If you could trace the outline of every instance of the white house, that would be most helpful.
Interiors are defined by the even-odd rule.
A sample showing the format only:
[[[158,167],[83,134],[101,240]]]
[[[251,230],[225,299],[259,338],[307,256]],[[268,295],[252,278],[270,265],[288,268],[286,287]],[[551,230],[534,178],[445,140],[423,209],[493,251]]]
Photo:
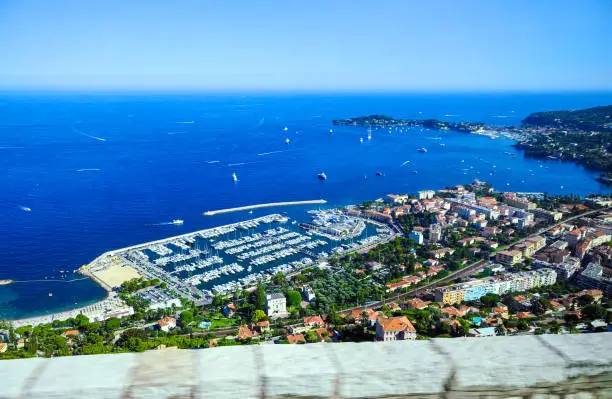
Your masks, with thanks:
[[[271,318],[287,317],[288,313],[286,309],[286,299],[283,293],[274,293],[266,295],[266,314]]]

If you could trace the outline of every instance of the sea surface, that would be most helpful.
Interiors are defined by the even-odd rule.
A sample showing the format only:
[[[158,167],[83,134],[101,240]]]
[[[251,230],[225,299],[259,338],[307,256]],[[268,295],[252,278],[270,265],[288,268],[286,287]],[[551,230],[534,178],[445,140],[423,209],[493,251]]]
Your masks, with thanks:
[[[598,174],[571,163],[524,158],[510,140],[417,129],[373,131],[368,141],[366,128],[332,126],[332,119],[379,113],[401,118],[437,118],[445,120],[483,121],[490,124],[515,125],[533,111],[580,108],[612,103],[612,93],[498,94],[339,94],[107,94],[0,93],[0,279],[11,279],[18,282],[0,288],[0,319],[27,317],[84,305],[104,297],[104,291],[90,280],[81,280],[73,271],[105,251],[274,212],[287,212],[288,216],[304,220],[307,206],[264,209],[207,217],[201,215],[207,210],[267,202],[326,199],[329,207],[375,199],[390,193],[405,193],[471,182],[475,178],[491,182],[499,189],[584,194],[610,191],[593,180]],[[316,174],[326,172],[328,181],[318,181]],[[174,219],[184,219],[183,226],[167,224]],[[429,150],[424,154],[416,151],[422,146]],[[232,182],[232,172],[237,174],[239,182]]]

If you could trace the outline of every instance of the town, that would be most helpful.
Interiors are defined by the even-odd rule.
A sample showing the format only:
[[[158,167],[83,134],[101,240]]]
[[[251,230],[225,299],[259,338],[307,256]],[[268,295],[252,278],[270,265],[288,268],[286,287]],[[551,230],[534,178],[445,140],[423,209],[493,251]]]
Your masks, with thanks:
[[[294,344],[299,343],[415,340],[437,337],[475,337],[542,334],[572,334],[608,331],[611,322],[610,299],[612,292],[612,199],[605,197],[548,196],[544,193],[499,192],[485,182],[477,181],[470,184],[409,194],[393,194],[357,205],[309,211],[310,221],[299,224],[277,214],[105,253],[80,270],[108,289],[109,297],[99,305],[61,315],[1,323],[0,357],[5,358],[71,355],[185,348],[201,348],[258,343]]]

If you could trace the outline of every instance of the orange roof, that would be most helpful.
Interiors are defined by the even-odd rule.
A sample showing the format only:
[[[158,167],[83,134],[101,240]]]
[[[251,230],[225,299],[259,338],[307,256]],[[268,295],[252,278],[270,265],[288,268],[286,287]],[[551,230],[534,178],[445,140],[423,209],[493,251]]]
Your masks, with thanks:
[[[406,316],[398,316],[400,317],[383,318],[379,318],[378,321],[384,331],[403,331],[416,332],[416,330],[410,321]]]
[[[286,337],[290,344],[294,344],[300,342],[304,342],[305,340],[304,335],[302,334],[291,334]]]
[[[422,309],[428,306],[431,302],[429,301],[424,301],[419,298],[415,298],[408,301],[407,302],[412,308],[421,309]]]
[[[328,330],[324,328],[320,328],[313,331],[315,332],[315,333],[319,339],[320,340],[322,341],[329,337],[329,331],[326,331]]]
[[[375,320],[378,316],[379,313],[374,311],[370,308],[367,308],[363,310],[355,309],[351,311],[351,316],[357,321],[361,320],[362,314],[364,312],[366,312],[369,320]]]
[[[518,312],[516,315],[517,318],[521,319],[534,317],[534,315],[532,313],[528,312]]]
[[[80,333],[80,331],[78,330],[67,330],[64,334],[67,336],[78,336]]]
[[[439,309],[441,312],[450,316],[460,317],[464,315],[465,313],[459,310],[454,307],[450,306]]]
[[[269,321],[265,320],[263,321],[261,321],[257,323],[257,326],[260,327],[268,327],[270,325]]]
[[[325,324],[323,320],[320,316],[311,316],[309,317],[305,317],[304,320],[304,324],[311,325],[322,326]]]
[[[158,320],[158,324],[163,327],[164,326],[166,326],[172,324],[176,325],[176,319],[171,317],[165,316],[167,317],[161,318],[163,319]]]
[[[238,335],[237,333],[238,338],[243,340],[245,339],[254,337],[256,334],[252,331],[251,331],[249,327],[245,325],[241,325],[238,330]]]

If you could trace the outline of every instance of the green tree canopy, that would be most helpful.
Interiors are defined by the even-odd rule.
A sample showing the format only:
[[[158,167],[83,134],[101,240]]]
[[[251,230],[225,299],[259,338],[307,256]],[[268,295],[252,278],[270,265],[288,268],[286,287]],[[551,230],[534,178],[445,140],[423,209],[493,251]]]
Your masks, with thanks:
[[[194,319],[193,313],[191,311],[185,310],[180,315],[180,321],[182,326],[184,327],[190,324]]]
[[[300,306],[302,298],[300,293],[298,291],[294,290],[288,290],[287,293],[287,301],[288,305],[292,307],[296,307]]]
[[[259,309],[257,309],[253,312],[252,317],[252,321],[257,323],[257,322],[268,319],[264,311]]]

